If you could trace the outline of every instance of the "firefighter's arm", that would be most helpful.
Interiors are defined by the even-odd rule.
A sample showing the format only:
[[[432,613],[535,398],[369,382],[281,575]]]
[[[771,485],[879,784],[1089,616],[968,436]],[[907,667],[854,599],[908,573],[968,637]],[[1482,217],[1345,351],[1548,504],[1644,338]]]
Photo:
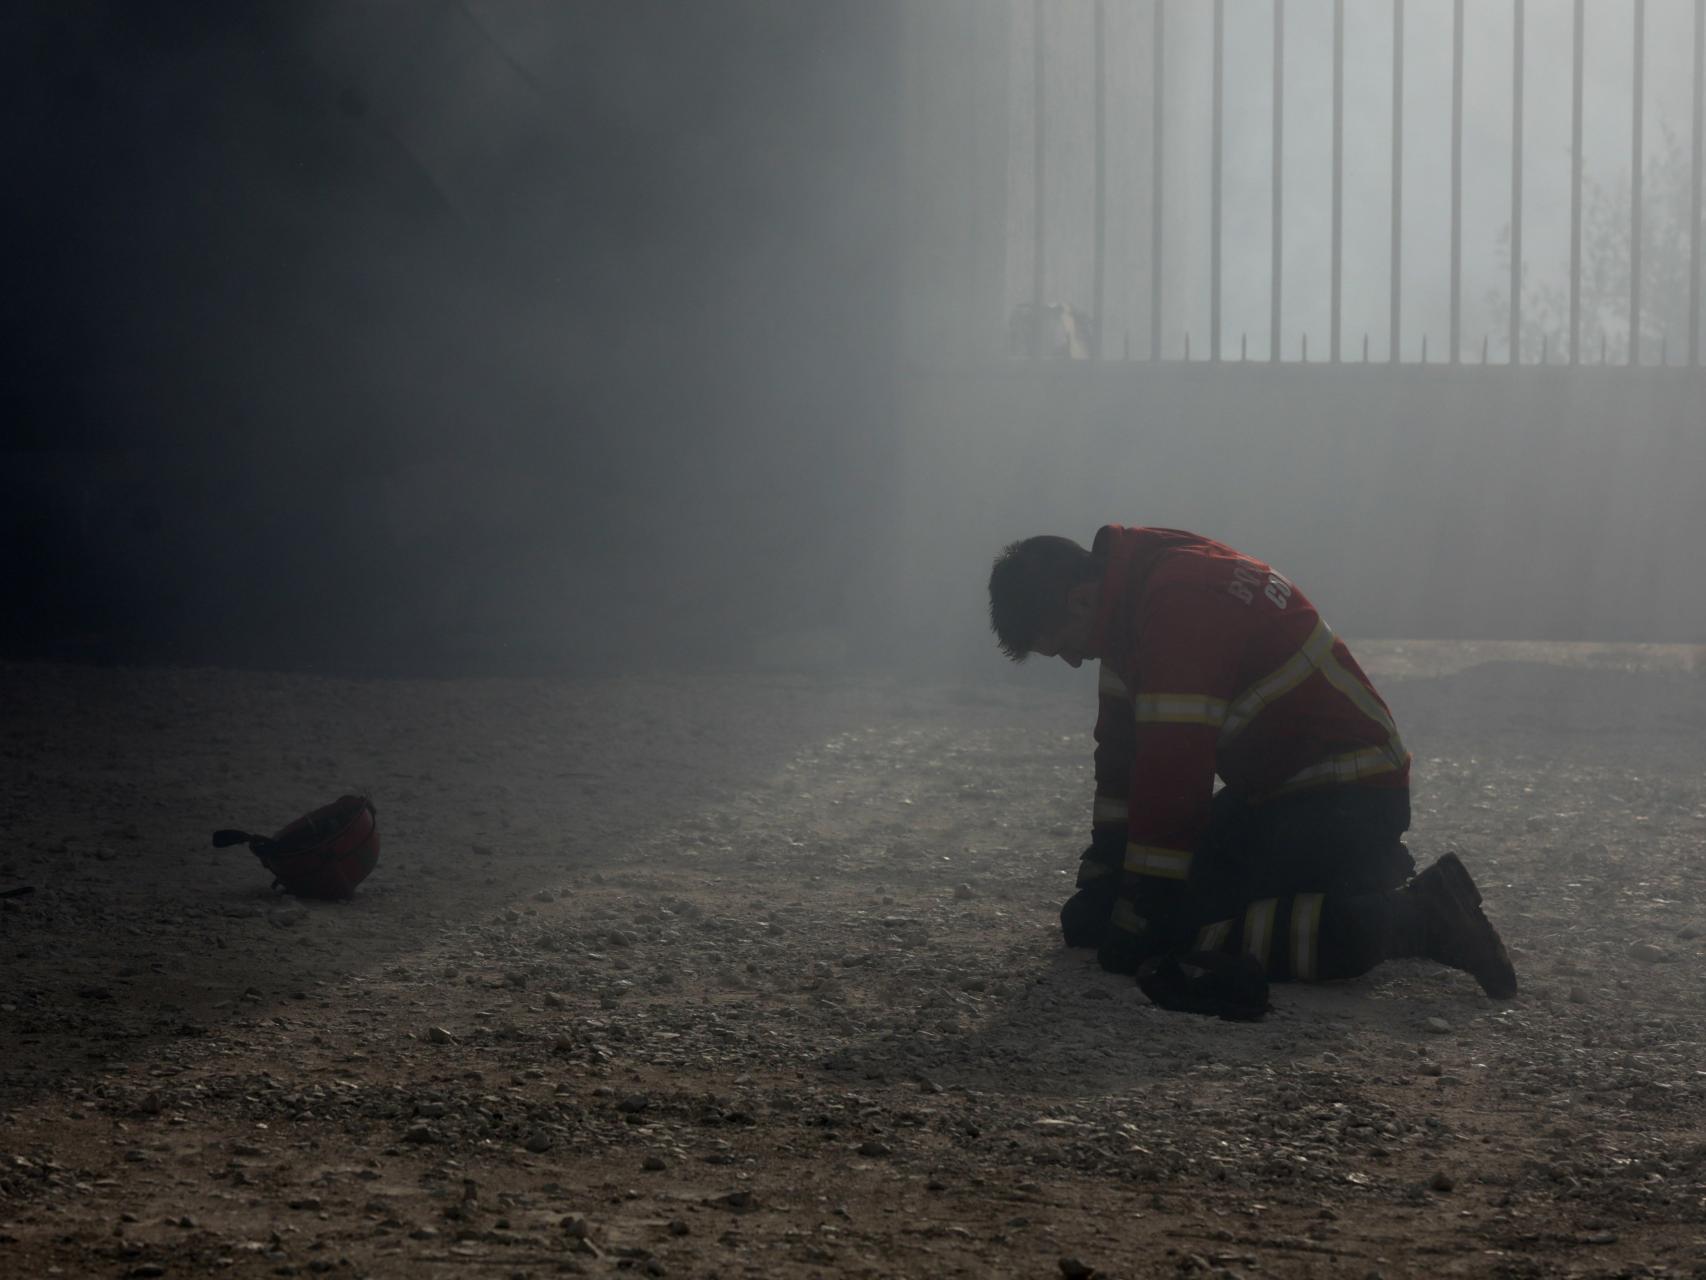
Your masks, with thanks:
[[[1143,959],[1174,947],[1188,922],[1182,919],[1183,897],[1193,857],[1207,823],[1215,775],[1214,728],[1208,725],[1140,720],[1138,724],[1131,820],[1119,888],[1100,955],[1105,969],[1132,973]],[[1140,694],[1138,716],[1144,715]]]
[[[1064,941],[1068,947],[1097,947],[1103,940],[1116,895],[1121,887],[1129,817],[1127,801],[1134,745],[1132,702],[1125,682],[1108,661],[1101,663],[1094,760],[1095,788],[1090,844],[1080,857],[1074,894],[1062,908],[1061,921]]]
[[[1182,926],[1181,905],[1194,854],[1207,827],[1216,769],[1216,743],[1238,677],[1237,651],[1243,634],[1235,600],[1203,587],[1176,588],[1152,601],[1141,643],[1141,679],[1134,693],[1132,766],[1128,792],[1128,837],[1122,864],[1122,879],[1102,957],[1104,965],[1128,972],[1144,957],[1172,947]]]
[[[1105,889],[1110,897],[1118,887],[1128,837],[1129,815],[1128,799],[1135,751],[1135,724],[1130,693],[1126,684],[1109,662],[1102,662],[1098,688],[1098,715],[1094,732],[1095,747],[1094,756],[1095,795],[1092,810],[1091,843],[1081,857],[1076,887]]]

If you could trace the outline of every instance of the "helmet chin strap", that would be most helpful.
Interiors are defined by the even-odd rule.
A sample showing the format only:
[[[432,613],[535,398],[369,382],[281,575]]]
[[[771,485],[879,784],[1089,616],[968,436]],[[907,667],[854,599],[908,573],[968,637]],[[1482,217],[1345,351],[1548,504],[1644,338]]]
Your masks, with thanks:
[[[229,847],[239,844],[248,844],[255,852],[264,852],[266,847],[274,843],[269,837],[256,836],[237,829],[221,829],[213,833],[211,842],[214,847],[221,848]]]

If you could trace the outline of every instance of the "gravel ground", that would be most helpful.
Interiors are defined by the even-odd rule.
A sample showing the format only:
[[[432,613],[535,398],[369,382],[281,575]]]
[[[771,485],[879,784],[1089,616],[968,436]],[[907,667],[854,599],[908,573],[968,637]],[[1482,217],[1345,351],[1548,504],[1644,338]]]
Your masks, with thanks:
[[[0,887],[36,886],[0,904],[0,1276],[350,1275],[1013,1276],[1706,1276],[1706,673],[1687,649],[1360,645],[1417,755],[1415,854],[1463,853],[1517,957],[1523,996],[1491,1003],[1466,975],[1402,961],[1352,983],[1275,988],[1275,1013],[1256,1025],[1168,1015],[1058,941],[1055,920],[1087,828],[1093,685],[1061,693],[791,677],[357,682],[268,674],[0,665]],[[380,868],[350,904],[276,898],[247,851],[207,848],[214,826],[270,827],[353,787],[375,797],[385,839]]]

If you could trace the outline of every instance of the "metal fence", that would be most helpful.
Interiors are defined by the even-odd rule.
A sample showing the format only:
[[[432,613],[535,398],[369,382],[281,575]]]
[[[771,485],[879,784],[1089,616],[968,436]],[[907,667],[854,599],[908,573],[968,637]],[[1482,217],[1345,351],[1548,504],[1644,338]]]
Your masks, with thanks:
[[[1163,341],[1170,329],[1159,268],[1169,257],[1168,147],[1203,148],[1202,135],[1182,137],[1169,117],[1176,96],[1168,78],[1188,75],[1167,56],[1167,22],[1186,5],[1202,13],[1201,0],[1147,0],[1148,38],[1148,308],[1146,345],[1111,341],[1106,322],[1109,140],[1107,0],[1094,0],[1087,52],[1050,39],[1045,17],[1056,0],[1030,0],[1030,297],[1015,306],[1008,334],[1011,353],[1024,357],[1245,360],[1249,342],[1241,337],[1235,353],[1224,350],[1224,190],[1229,132],[1246,144],[1263,122],[1226,119],[1227,0],[1213,0],[1208,59],[1212,81],[1206,152],[1208,173],[1206,282],[1207,350],[1192,354],[1187,328],[1182,352]],[[1561,332],[1541,334],[1538,349],[1525,325],[1524,241],[1526,64],[1530,56],[1529,0],[1508,0],[1511,26],[1508,311],[1503,339],[1506,364],[1701,364],[1702,186],[1703,93],[1706,89],[1706,0],[1692,0],[1691,119],[1684,214],[1674,219],[1686,232],[1669,250],[1686,273],[1685,334],[1650,333],[1643,295],[1644,166],[1649,146],[1646,113],[1649,37],[1646,0],[1594,0],[1633,24],[1630,42],[1626,294],[1615,302],[1627,328],[1612,351],[1603,325],[1584,332],[1584,220],[1585,0],[1574,0],[1571,15],[1568,318],[1558,297]],[[1047,100],[1051,78],[1087,61],[1091,80],[1089,264],[1089,312],[1048,294],[1050,160],[1064,139],[1052,136]],[[1392,62],[1386,362],[1429,362],[1426,333],[1406,352],[1403,311],[1406,276],[1405,176],[1406,110],[1406,0],[1388,0]],[[1282,311],[1286,298],[1285,220],[1287,0],[1271,0],[1272,90],[1268,129],[1271,234],[1267,360],[1309,359],[1307,330],[1293,356],[1282,352]],[[1332,0],[1331,119],[1325,122],[1331,163],[1326,360],[1347,362],[1344,322],[1346,0]],[[1450,0],[1449,301],[1444,361],[1474,362],[1464,336],[1464,0]],[[1489,343],[1484,330],[1479,359],[1488,363]],[[1362,361],[1371,359],[1366,333],[1359,346]],[[1596,288],[1603,295],[1605,273],[1599,263]],[[1476,17],[1494,7],[1481,0]]]

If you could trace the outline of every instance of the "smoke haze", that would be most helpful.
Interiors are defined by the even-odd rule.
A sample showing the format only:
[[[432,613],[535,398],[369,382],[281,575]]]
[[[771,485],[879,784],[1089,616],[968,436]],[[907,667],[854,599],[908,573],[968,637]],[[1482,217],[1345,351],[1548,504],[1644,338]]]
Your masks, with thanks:
[[[1686,5],[1653,3],[1648,19],[1647,219],[1652,320],[1643,370],[1471,367],[1507,358],[1511,9],[1472,5],[1466,32],[1461,366],[1448,366],[1450,5],[1407,6],[1402,367],[1388,368],[1391,14],[1379,5],[1348,9],[1342,365],[1327,365],[1331,5],[1287,8],[1282,364],[1269,358],[1272,6],[1228,4],[1221,356],[1250,366],[1201,365],[1208,350],[1209,7],[1169,6],[1162,334],[1150,334],[1153,3],[1107,5],[1108,189],[1102,367],[1013,358],[1013,319],[1034,290],[1035,34],[1046,41],[1044,300],[1087,309],[1093,290],[1092,4],[535,4],[501,0],[390,5],[327,2],[236,7],[43,4],[8,11],[7,140],[20,193],[8,214],[20,277],[9,297],[6,648],[18,654],[323,666],[374,671],[617,669],[634,661],[997,670],[979,599],[989,555],[1008,539],[1046,528],[1086,539],[1105,520],[1198,528],[1281,563],[1358,633],[1698,641],[1706,611],[1692,593],[1665,593],[1700,535],[1698,365],[1687,364],[1685,203],[1691,134]],[[1558,323],[1568,252],[1569,5],[1527,5],[1524,361],[1562,360]],[[1592,6],[1585,79],[1589,248],[1601,258],[1583,330],[1584,361],[1627,356],[1615,240],[1627,234],[1630,28]]]
[[[892,421],[894,13],[883,7],[325,3],[235,7],[43,5],[9,11],[8,113],[20,191],[11,238],[24,265],[8,354],[12,581],[20,584],[10,644],[43,652],[351,663],[380,669],[464,663],[607,664],[621,655],[726,660],[764,630],[810,616],[838,626]]]

